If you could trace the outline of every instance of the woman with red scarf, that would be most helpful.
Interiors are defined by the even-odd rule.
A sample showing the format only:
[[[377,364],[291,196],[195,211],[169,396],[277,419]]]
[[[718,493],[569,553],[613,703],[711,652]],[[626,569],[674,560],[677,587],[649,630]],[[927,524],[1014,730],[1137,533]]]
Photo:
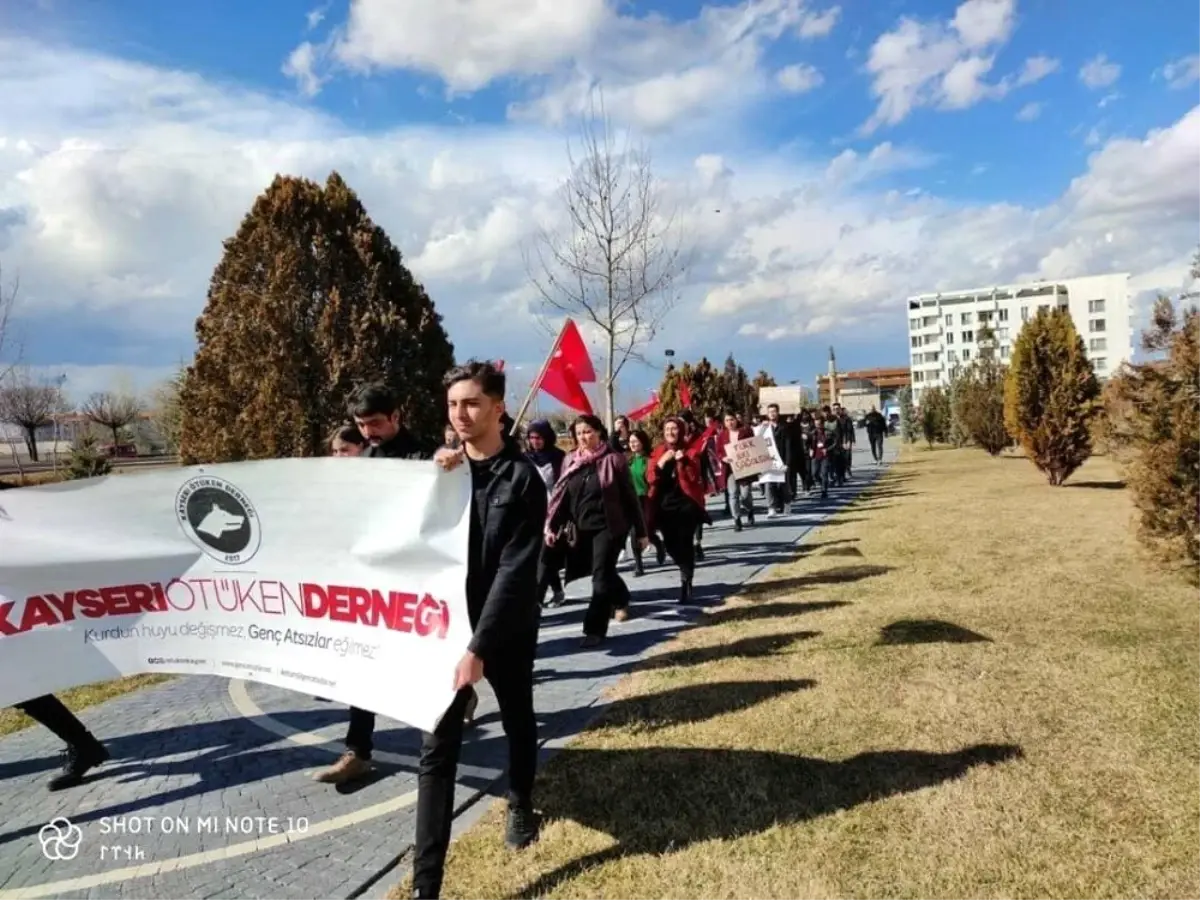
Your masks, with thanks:
[[[651,521],[647,527],[650,532],[657,530],[661,533],[667,552],[679,567],[681,576],[680,603],[690,603],[696,558],[695,538],[699,525],[709,520],[706,508],[706,492],[701,460],[709,438],[716,430],[712,427],[690,440],[686,423],[681,418],[672,416],[663,423],[663,441],[653,450],[647,470]]]
[[[581,415],[575,421],[572,428],[577,448],[568,455],[549,499],[545,538],[546,546],[555,549],[547,565],[558,565],[553,557],[565,557],[567,583],[590,574],[592,581],[592,595],[584,620],[584,648],[596,647],[606,639],[610,616],[621,622],[628,618],[630,592],[617,571],[618,560],[631,530],[638,550],[644,550],[648,541],[641,504],[636,494],[625,455],[613,449],[603,424],[594,415]]]

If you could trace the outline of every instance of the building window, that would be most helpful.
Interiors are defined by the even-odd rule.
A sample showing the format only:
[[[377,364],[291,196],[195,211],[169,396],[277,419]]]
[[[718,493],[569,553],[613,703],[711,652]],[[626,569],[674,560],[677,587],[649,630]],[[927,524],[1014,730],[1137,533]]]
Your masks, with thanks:
[[[1029,318],[1029,306],[1022,306],[1020,311],[1021,321],[1024,322],[1028,322]]]
[[[1106,351],[1106,338],[1093,338],[1089,340],[1089,351],[1098,352]]]
[[[964,348],[962,351],[962,357],[964,362],[969,361],[971,357],[971,354],[969,349]]]
[[[954,332],[947,332],[945,338],[947,344],[953,344],[955,339],[954,338]]]
[[[967,324],[971,324],[972,320],[972,313],[968,312],[960,313],[960,324],[966,325]]]
[[[1107,370],[1107,359],[1102,357],[1094,360],[1094,369],[1098,372],[1103,372]]]
[[[1009,337],[1009,328],[1000,328],[996,330],[996,335],[997,339],[1002,340],[1007,340]]]
[[[1010,354],[1010,348],[1007,344],[1000,347],[1000,354],[1002,359],[1007,359]]]
[[[969,343],[974,341],[974,331],[964,331],[962,334],[962,339],[963,343]]]
[[[1104,319],[1094,319],[1089,321],[1089,330],[1094,333],[1101,332],[1105,332],[1106,328],[1106,324]]]
[[[921,346],[921,338],[918,336],[912,336],[910,340],[911,340],[911,346],[915,348]]]
[[[992,321],[992,311],[980,311],[978,315],[978,320],[980,324],[988,323]]]
[[[997,314],[998,318],[998,321],[1005,322],[1009,321],[1009,310],[1006,308],[999,309]]]
[[[920,318],[914,318],[910,320],[910,328],[914,330],[920,327]]]
[[[945,314],[945,325],[949,326],[953,326],[953,314]]]
[[[1102,299],[1089,300],[1089,305],[1088,312],[1094,314],[1101,314],[1105,312],[1105,300]]]
[[[953,363],[958,362],[958,357],[956,351],[952,350],[947,351],[947,361]]]
[[[918,353],[913,355],[913,365],[918,365],[922,363],[924,359],[923,354]]]

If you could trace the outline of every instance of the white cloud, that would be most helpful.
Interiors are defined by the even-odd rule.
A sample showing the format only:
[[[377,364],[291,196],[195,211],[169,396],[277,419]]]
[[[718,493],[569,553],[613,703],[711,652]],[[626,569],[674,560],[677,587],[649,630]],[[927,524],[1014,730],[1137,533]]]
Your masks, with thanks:
[[[776,75],[777,82],[785,91],[795,94],[804,93],[812,90],[821,85],[825,79],[815,67],[805,64],[794,64],[781,69]]]
[[[302,93],[306,96],[316,96],[325,80],[317,72],[318,48],[310,42],[303,42],[290,53],[281,70],[283,74],[295,80]]]
[[[1044,104],[1040,102],[1031,102],[1024,105],[1016,115],[1017,121],[1029,122],[1033,121],[1040,117],[1044,107]]]
[[[1121,65],[1108,61],[1106,54],[1099,54],[1084,65],[1079,72],[1079,79],[1087,87],[1091,89],[1098,89],[1110,86],[1118,80],[1121,72]]]
[[[840,6],[833,6],[819,13],[815,12],[805,13],[799,26],[798,33],[801,38],[810,39],[826,37],[832,32],[840,18],[841,12]]]
[[[439,78],[451,94],[474,92],[507,78],[519,93],[509,112],[516,121],[558,125],[583,109],[599,84],[604,90],[607,110],[616,118],[653,131],[702,114],[729,117],[771,88],[773,79],[763,65],[763,49],[789,33],[815,38],[831,30],[841,13],[837,6],[817,13],[806,8],[805,0],[746,0],[702,6],[693,19],[675,21],[658,14],[634,15],[614,0],[465,0],[436,4],[422,0],[352,0],[348,20],[326,47],[303,51],[284,65],[305,91],[321,85],[338,66],[361,74],[383,69],[418,72]]]
[[[307,29],[311,31],[315,29],[324,21],[327,11],[327,6],[322,6],[309,11],[306,15],[306,21]]]
[[[1181,89],[1200,79],[1200,55],[1194,54],[1167,63],[1156,75],[1161,75],[1172,89]]]
[[[519,248],[540,224],[552,225],[560,208],[554,194],[566,167],[561,134],[532,126],[434,128],[426,126],[362,133],[319,113],[283,100],[207,82],[192,74],[9,40],[0,52],[0,263],[21,275],[27,330],[104,328],[116,344],[106,361],[139,360],[148,370],[177,356],[154,347],[186,347],[223,239],[233,234],[256,196],[278,171],[322,179],[334,168],[342,173],[436,301],[459,352],[536,360],[546,341],[530,316],[528,283]],[[776,339],[825,332],[887,335],[904,326],[897,299],[918,291],[1043,275],[1050,277],[1116,269],[1180,280],[1194,246],[1200,199],[1194,174],[1200,161],[1200,107],[1142,140],[1118,139],[1103,143],[1058,200],[1041,207],[944,199],[908,175],[935,161],[921,149],[889,143],[828,155],[750,154],[740,134],[696,140],[676,131],[653,146],[695,249],[695,260],[668,338],[680,356],[724,353],[729,335],[739,332]]]
[[[1027,59],[1020,72],[989,82],[998,51],[1007,43],[1015,27],[1015,0],[965,0],[949,21],[924,21],[904,16],[895,28],[879,37],[872,46],[866,68],[872,77],[872,92],[879,106],[859,131],[868,135],[881,127],[898,124],[919,108],[930,107],[945,110],[964,110],[986,99],[999,99],[1016,89],[1036,82],[1059,69],[1059,61],[1042,55]]]

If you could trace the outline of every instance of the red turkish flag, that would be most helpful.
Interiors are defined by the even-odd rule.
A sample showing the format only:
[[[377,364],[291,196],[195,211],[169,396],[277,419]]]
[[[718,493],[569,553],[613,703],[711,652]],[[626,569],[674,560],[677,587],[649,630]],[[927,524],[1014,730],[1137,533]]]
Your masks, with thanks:
[[[539,388],[569,407],[591,415],[593,408],[581,383],[596,382],[596,376],[587,348],[577,327],[572,320],[568,320],[557,340],[540,382]]]
[[[569,366],[563,366],[553,372],[553,378],[549,377],[552,373],[548,372],[541,385],[542,389],[569,408],[584,414],[593,414],[593,409],[589,398],[573,368]]]
[[[692,399],[690,390],[690,386],[686,383],[681,383],[679,390],[679,397],[683,408],[691,408],[692,404]]]
[[[650,401],[642,406],[628,413],[627,416],[631,421],[640,421],[652,414],[659,407],[659,398],[657,392],[652,392]]]

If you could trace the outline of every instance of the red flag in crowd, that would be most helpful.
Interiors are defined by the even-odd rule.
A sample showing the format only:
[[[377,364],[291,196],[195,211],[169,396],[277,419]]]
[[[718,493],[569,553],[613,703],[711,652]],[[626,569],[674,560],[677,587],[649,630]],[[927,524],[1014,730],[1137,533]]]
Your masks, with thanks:
[[[680,401],[683,408],[691,408],[692,404],[692,399],[689,385],[685,382],[680,385],[679,392]]]
[[[596,377],[589,353],[577,326],[572,320],[568,320],[558,338],[543,373],[538,387],[571,409],[588,414],[593,413],[591,402],[581,384],[596,382]]]
[[[496,361],[495,366],[498,371],[503,372],[505,365],[505,361],[502,359]]]
[[[627,414],[628,419],[635,422],[640,421],[652,414],[659,407],[659,398],[657,392],[652,392],[650,401]]]

